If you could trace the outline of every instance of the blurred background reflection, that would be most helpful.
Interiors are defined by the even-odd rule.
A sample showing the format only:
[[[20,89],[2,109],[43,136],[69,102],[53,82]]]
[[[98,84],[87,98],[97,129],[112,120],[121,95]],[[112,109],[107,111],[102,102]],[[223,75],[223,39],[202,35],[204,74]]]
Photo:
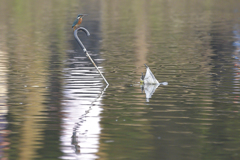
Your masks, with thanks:
[[[240,136],[238,127],[240,123],[239,100],[239,58],[240,5],[238,0],[193,0],[189,1],[181,0],[76,0],[69,1],[62,0],[0,0],[0,7],[0,156],[0,160],[85,159],[129,159],[133,160],[148,159],[218,159],[240,159]],[[88,37],[81,33],[78,34],[110,84],[108,88],[95,69],[75,41],[71,26],[76,17],[80,13],[88,14],[83,20],[82,26],[88,29],[92,36]],[[146,93],[141,87],[139,83],[141,72],[145,72],[144,62],[148,65],[159,82],[168,82],[168,85],[161,85],[157,87],[146,102]]]

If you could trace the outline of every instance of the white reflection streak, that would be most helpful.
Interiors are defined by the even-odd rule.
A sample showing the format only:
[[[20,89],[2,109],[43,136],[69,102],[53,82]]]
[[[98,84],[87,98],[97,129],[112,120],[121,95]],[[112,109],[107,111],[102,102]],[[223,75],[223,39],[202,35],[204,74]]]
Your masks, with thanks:
[[[93,68],[89,69],[89,67],[82,67],[77,70],[69,70],[70,73],[66,79],[66,86],[64,92],[65,99],[64,97],[63,107],[62,111],[64,116],[62,120],[62,136],[61,134],[62,151],[65,155],[60,158],[68,160],[73,159],[82,160],[86,160],[95,159],[99,157],[95,155],[98,151],[99,145],[99,136],[101,132],[100,123],[100,114],[102,110],[101,105],[101,99],[103,94],[106,89],[102,90],[101,78],[97,78],[89,75],[94,69]],[[87,74],[89,76],[83,76]]]
[[[239,71],[240,73],[240,39],[239,26],[237,25],[236,24],[235,29],[233,32],[235,36],[236,41],[232,45],[236,47],[234,52],[233,55],[234,60],[235,58],[234,65],[234,71],[235,69],[234,79],[233,84],[234,82],[234,90],[233,94],[237,94],[237,96],[240,92],[239,82],[240,78]],[[238,98],[239,97],[235,97],[235,99],[234,103],[239,103]]]
[[[7,123],[6,118],[5,118],[8,112],[8,109],[6,104],[7,98],[7,71],[8,71],[6,66],[7,58],[7,53],[2,51],[0,51],[0,159],[4,157],[5,157],[4,152],[4,148],[8,146],[4,146],[7,144],[6,141],[5,137],[6,135],[4,131],[6,128]]]

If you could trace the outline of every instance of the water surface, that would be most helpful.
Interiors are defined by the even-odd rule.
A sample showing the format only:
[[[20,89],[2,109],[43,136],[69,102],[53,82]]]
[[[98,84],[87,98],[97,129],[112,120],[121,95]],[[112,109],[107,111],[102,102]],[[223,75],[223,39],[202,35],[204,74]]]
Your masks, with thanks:
[[[182,159],[187,160],[206,159],[227,160],[240,158],[239,109],[239,71],[240,25],[239,16],[240,6],[238,0],[209,0],[203,1],[153,0],[149,1],[141,0],[100,0],[84,1],[80,0],[68,1],[24,1],[2,0],[0,4],[0,107],[0,156],[2,160],[62,159],[66,160],[75,159],[129,159],[133,160],[148,159],[165,159],[169,160]],[[74,40],[71,25],[78,13],[86,13],[82,26],[89,30],[91,36],[87,37],[82,33],[78,34],[110,84],[107,88],[101,77]],[[145,62],[149,67],[159,82],[167,82],[169,85],[149,86],[140,86],[139,81],[141,72],[145,72]]]

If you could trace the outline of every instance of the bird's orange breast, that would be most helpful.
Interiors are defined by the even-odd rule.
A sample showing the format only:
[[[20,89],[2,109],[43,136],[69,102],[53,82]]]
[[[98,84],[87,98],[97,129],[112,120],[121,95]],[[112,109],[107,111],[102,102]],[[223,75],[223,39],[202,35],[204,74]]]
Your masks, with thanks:
[[[82,22],[82,18],[79,19],[77,24],[80,25]]]

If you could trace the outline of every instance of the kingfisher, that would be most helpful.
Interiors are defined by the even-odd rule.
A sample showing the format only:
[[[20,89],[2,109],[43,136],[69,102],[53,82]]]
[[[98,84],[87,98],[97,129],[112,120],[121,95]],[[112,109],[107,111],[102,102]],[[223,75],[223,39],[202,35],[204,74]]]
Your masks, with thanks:
[[[73,29],[74,30],[78,28],[82,22],[82,18],[86,15],[88,14],[79,14],[76,19],[73,23],[72,27]]]

